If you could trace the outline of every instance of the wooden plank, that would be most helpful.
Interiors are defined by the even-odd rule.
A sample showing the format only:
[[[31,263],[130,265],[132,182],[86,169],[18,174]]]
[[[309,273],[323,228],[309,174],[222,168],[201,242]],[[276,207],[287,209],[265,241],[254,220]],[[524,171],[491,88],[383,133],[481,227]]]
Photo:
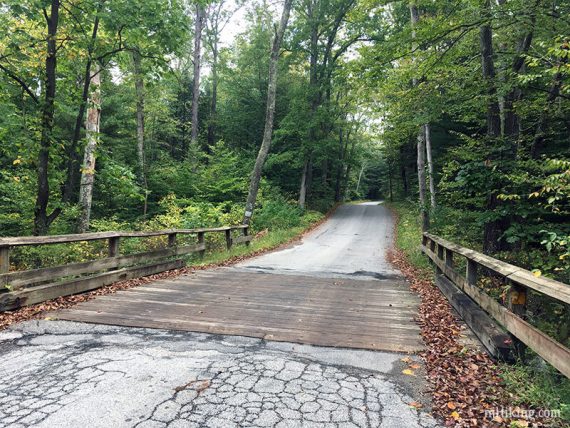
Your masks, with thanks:
[[[530,348],[566,376],[570,378],[570,350],[516,315],[464,279],[462,284],[458,284],[468,296],[472,298],[476,303],[496,320],[508,331],[514,336]],[[427,249],[423,250],[435,263],[439,263],[437,257]],[[447,274],[444,263],[440,263],[440,267]]]
[[[139,267],[127,268],[115,271],[103,273],[85,278],[81,278],[58,283],[48,284],[13,292],[0,293],[0,311],[6,311],[60,297],[79,293],[91,290],[120,281],[154,274],[183,267],[186,264],[181,260],[166,262]]]
[[[247,225],[237,225],[231,226],[207,228],[185,229],[171,229],[156,231],[129,231],[119,232],[115,231],[77,234],[38,236],[14,237],[4,237],[0,238],[0,247],[9,246],[44,245],[87,241],[100,240],[117,237],[132,238],[137,238],[158,236],[169,235],[174,233],[183,234],[189,234],[211,232],[224,232],[228,230],[241,230],[247,228]]]
[[[495,321],[470,298],[443,275],[436,275],[436,284],[453,307],[475,334],[490,354],[497,358],[509,361],[513,359],[512,337],[499,328]]]
[[[7,246],[2,246],[4,247],[0,247],[0,274],[9,272],[10,266],[10,248]]]
[[[409,352],[423,349],[419,327],[414,320],[419,299],[408,290],[406,294],[400,289],[405,283],[395,282],[393,291],[389,283],[343,279],[245,272],[231,269],[220,269],[182,276],[172,280],[162,280],[83,303],[58,315],[62,319],[111,324],[163,328],[170,328],[219,334],[235,334],[297,343]]]
[[[317,314],[317,324],[325,323],[334,326],[334,331],[341,331],[347,328],[352,329],[356,324],[363,331],[378,327],[383,327],[397,331],[411,331],[419,335],[419,326],[413,322],[413,314],[402,314],[396,311],[392,313],[384,312],[372,314],[365,310],[339,313],[292,305],[281,305],[258,303],[252,303],[245,300],[240,302],[233,300],[229,304],[219,303],[211,306],[206,302],[198,302],[194,300],[185,302],[154,298],[137,298],[127,297],[122,292],[120,296],[113,295],[100,298],[96,302],[84,307],[94,311],[137,307],[137,313],[141,310],[150,310],[162,313],[178,312],[182,318],[220,320],[228,316],[232,319],[246,319],[262,322],[267,321],[274,322],[288,320],[295,324],[300,324],[305,327],[315,323],[304,314]]]
[[[78,310],[62,311],[58,318],[60,319],[93,323],[148,328],[153,328],[227,335],[237,335],[264,339],[268,340],[344,348],[381,350],[385,351],[413,353],[423,350],[423,344],[419,338],[413,341],[397,342],[390,340],[384,340],[380,337],[355,336],[347,337],[341,337],[337,335],[318,332],[291,333],[288,329],[272,328],[261,328],[256,326],[242,325],[232,325],[205,323],[197,321],[192,322],[182,321],[170,318],[153,318],[134,316],[123,316],[113,313],[111,318],[106,313],[94,313]]]
[[[253,236],[251,235],[247,235],[243,236],[239,236],[233,239],[233,242],[237,244],[244,243],[248,243],[253,240]]]
[[[519,267],[501,261],[467,248],[455,244],[431,234],[425,234],[429,239],[481,265],[509,279],[526,287],[570,305],[570,286],[561,282],[548,278],[540,277],[536,277],[529,271]]]
[[[30,285],[48,280],[54,280],[58,278],[98,272],[108,269],[116,269],[136,264],[145,263],[154,260],[171,257],[178,256],[200,251],[204,249],[206,245],[202,244],[156,250],[152,251],[117,257],[113,257],[92,261],[24,271],[11,272],[6,274],[0,274],[0,285],[8,285],[13,290],[17,290],[24,286]]]

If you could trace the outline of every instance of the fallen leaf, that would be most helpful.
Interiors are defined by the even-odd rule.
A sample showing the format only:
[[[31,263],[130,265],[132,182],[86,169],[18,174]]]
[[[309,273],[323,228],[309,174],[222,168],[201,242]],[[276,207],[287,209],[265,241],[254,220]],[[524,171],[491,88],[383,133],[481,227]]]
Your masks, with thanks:
[[[410,368],[415,369],[419,369],[421,366],[419,364],[415,363],[416,364],[412,364],[411,363]]]
[[[411,376],[415,376],[415,374],[412,370],[408,369],[404,369],[402,372],[403,374]]]
[[[459,412],[455,411],[450,414],[450,415],[454,420],[458,421],[460,418]]]
[[[416,402],[415,401],[408,404],[412,407],[417,408],[418,408],[418,409],[423,407],[422,403]]]
[[[448,401],[447,406],[450,410],[455,410],[456,408],[456,406],[454,402],[449,402]]]

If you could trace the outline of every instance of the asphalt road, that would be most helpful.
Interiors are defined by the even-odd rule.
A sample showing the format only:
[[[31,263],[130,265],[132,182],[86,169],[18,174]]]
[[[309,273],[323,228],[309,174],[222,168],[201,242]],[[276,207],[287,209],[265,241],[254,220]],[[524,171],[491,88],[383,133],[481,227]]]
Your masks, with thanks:
[[[411,376],[401,372],[410,365],[409,356],[393,353],[320,347],[266,341],[259,339],[162,330],[107,326],[60,321],[41,320],[22,323],[0,333],[0,427],[224,427],[434,427],[438,424],[431,418],[420,368]],[[397,274],[383,258],[391,242],[392,220],[383,205],[345,205],[324,225],[306,237],[301,245],[252,260],[239,268],[281,271],[322,275],[348,275],[374,281]]]
[[[383,279],[401,275],[386,261],[386,253],[392,245],[393,237],[393,219],[389,210],[380,202],[369,202],[358,204],[349,204],[339,207],[331,218],[303,239],[302,243],[280,251],[267,254],[244,262],[237,266],[244,268],[264,270],[279,273],[306,274],[324,276],[342,276],[365,277]]]

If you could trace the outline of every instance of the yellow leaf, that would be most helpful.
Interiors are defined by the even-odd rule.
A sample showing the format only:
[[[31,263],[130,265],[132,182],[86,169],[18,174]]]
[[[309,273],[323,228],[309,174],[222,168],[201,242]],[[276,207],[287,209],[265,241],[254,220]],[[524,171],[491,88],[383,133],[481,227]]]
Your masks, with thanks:
[[[406,375],[415,376],[414,372],[413,371],[409,369],[406,369],[401,372]]]
[[[13,165],[17,165],[21,163],[21,159],[16,159],[13,161]]]
[[[542,273],[540,270],[536,269],[535,268],[532,272],[532,273],[535,277],[539,277],[543,274]]]
[[[457,411],[453,411],[450,415],[453,419],[457,421],[458,420],[460,419],[460,416],[458,412]]]

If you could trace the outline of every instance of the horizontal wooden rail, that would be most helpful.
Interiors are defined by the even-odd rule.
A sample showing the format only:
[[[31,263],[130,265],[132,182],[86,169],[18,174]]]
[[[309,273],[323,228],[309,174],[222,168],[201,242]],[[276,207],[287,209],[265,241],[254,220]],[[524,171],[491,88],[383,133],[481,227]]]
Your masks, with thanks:
[[[193,253],[199,253],[202,257],[206,251],[205,233],[224,233],[227,250],[234,244],[244,243],[249,246],[252,237],[246,224],[226,227],[187,229],[173,229],[144,232],[106,232],[69,235],[0,238],[0,311],[11,310],[22,306],[40,302],[53,298],[91,290],[121,280],[135,278],[182,267],[186,264],[182,260],[173,258]],[[99,240],[107,240],[108,257],[102,259],[23,271],[10,272],[10,251],[11,247],[48,245]],[[159,236],[167,236],[167,247],[130,255],[120,255],[119,246],[120,240],[124,238],[147,238]],[[177,236],[193,234],[197,236],[197,244],[180,246],[177,242]],[[242,236],[232,237],[232,231],[241,231]]]
[[[449,281],[471,298],[475,303],[499,323],[511,334],[551,364],[566,376],[570,378],[570,350],[533,326],[523,319],[525,314],[528,289],[547,296],[566,304],[570,304],[570,286],[548,278],[536,277],[528,270],[503,262],[470,249],[458,245],[428,233],[424,233],[422,245],[422,250],[431,260],[435,266],[437,275],[444,282]],[[502,278],[505,283],[510,285],[505,307],[488,295],[477,286],[477,280],[482,267],[492,274]],[[454,268],[455,264],[454,255],[464,256],[467,260],[465,276],[458,273]],[[482,336],[480,331],[470,325],[476,334],[482,339],[489,339]]]

